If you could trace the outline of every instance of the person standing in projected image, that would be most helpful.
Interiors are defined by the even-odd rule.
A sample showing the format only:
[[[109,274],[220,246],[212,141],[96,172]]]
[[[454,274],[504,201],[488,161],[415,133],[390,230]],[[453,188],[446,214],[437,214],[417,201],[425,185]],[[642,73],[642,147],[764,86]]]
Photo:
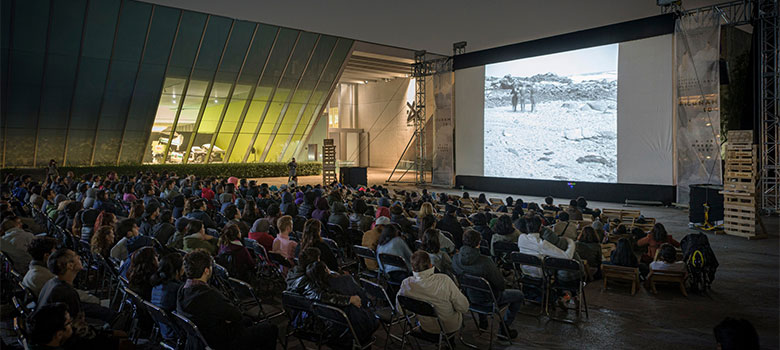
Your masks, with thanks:
[[[524,112],[525,110],[525,100],[524,87],[522,84],[521,87],[519,89],[519,97],[518,97],[521,108],[521,112]]]
[[[533,113],[535,109],[534,90],[532,85],[530,86],[529,87],[529,98],[531,106],[530,108],[531,108],[530,112]]]
[[[517,90],[513,88],[511,94],[511,100],[513,111],[514,112],[518,111],[517,110],[518,99],[518,95]]]

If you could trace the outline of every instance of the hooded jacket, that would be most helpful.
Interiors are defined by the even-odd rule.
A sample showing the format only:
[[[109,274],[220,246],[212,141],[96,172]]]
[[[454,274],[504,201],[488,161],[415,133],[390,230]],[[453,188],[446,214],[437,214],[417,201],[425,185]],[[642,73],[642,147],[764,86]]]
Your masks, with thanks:
[[[343,203],[339,202],[334,202],[332,206],[332,213],[328,219],[328,223],[338,225],[342,228],[345,233],[350,226],[349,218],[345,215],[346,209]]]
[[[458,277],[467,274],[484,278],[490,283],[493,292],[497,298],[505,288],[505,283],[502,274],[495,263],[487,256],[481,254],[479,249],[464,245],[456,255],[452,259],[453,269]],[[470,300],[483,300],[487,303],[491,303],[490,297],[486,295],[470,295],[473,293],[470,289],[469,293]]]
[[[324,223],[327,222],[330,215],[328,208],[328,204],[326,198],[320,197],[315,200],[315,205],[316,209],[312,211],[311,218],[319,220]]]
[[[177,297],[177,312],[183,314],[196,324],[209,345],[216,349],[227,349],[229,345],[241,331],[243,327],[241,323],[242,317],[241,311],[232,304],[217,290],[204,283],[198,281],[193,283],[190,279],[179,291]]]
[[[291,206],[294,207],[296,206],[294,202],[293,196],[291,193],[287,192],[283,192],[281,196],[281,203],[279,206],[281,214],[282,213],[287,213]]]
[[[321,287],[315,283],[305,274],[306,267],[297,266],[289,272],[287,279],[287,291],[302,295],[308,299],[343,308],[349,305],[349,296],[331,292],[331,291]]]

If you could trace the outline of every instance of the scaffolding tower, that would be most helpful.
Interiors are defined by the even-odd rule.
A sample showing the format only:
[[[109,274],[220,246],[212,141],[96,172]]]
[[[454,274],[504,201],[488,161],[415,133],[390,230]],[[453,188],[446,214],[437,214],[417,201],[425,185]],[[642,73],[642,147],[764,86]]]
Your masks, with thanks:
[[[679,16],[695,13],[716,13],[720,18],[723,25],[734,26],[752,24],[754,33],[758,40],[758,51],[755,55],[756,62],[757,98],[758,129],[759,159],[760,164],[758,189],[760,190],[760,209],[768,213],[777,213],[780,209],[780,76],[779,72],[780,38],[780,23],[778,23],[778,0],[738,0],[684,11],[679,0],[662,7],[662,13],[675,13]]]

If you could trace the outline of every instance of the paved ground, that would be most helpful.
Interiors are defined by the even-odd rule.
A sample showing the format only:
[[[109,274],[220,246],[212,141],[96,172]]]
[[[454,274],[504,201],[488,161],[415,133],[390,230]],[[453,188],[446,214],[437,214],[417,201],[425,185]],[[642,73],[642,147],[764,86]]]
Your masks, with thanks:
[[[777,216],[762,218],[771,236],[767,239],[750,241],[743,238],[725,235],[707,235],[720,264],[709,296],[691,294],[686,298],[675,288],[660,289],[658,295],[653,295],[643,288],[633,297],[626,288],[613,287],[603,292],[600,281],[589,284],[585,289],[590,311],[589,319],[577,325],[550,322],[546,317],[519,316],[513,326],[520,331],[520,338],[511,346],[505,343],[493,346],[500,349],[534,348],[545,349],[714,349],[715,345],[712,328],[727,316],[749,319],[757,329],[764,349],[780,349],[780,293],[778,277],[780,272],[780,224]],[[694,231],[687,228],[687,212],[675,208],[631,206],[642,210],[643,215],[657,218],[677,240]],[[369,169],[369,184],[384,184],[390,171],[384,169]],[[476,331],[472,321],[467,319],[466,339],[474,339]],[[621,208],[623,204],[594,202],[588,206],[594,207]],[[302,183],[321,183],[321,177],[303,177]],[[520,196],[526,202],[542,202],[540,197]],[[482,348],[487,348],[487,337],[474,340]],[[509,194],[485,193],[489,196],[504,198]],[[381,345],[384,345],[384,332],[377,332]],[[263,179],[264,182],[273,183],[274,179]],[[448,190],[451,194],[461,192]],[[401,328],[393,330],[399,334]],[[475,197],[479,193],[471,191]]]

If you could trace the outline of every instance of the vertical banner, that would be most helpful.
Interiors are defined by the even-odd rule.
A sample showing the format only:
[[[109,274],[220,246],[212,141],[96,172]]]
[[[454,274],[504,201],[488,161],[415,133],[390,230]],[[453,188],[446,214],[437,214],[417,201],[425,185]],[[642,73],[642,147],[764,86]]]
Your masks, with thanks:
[[[722,184],[720,148],[720,114],[719,110],[720,96],[719,56],[720,48],[720,22],[717,14],[694,13],[677,19],[675,29],[677,122],[676,129],[676,159],[677,201],[681,203],[689,203],[689,186],[696,184]]]
[[[452,187],[454,183],[454,133],[453,92],[454,73],[449,72],[435,74],[433,77],[435,110],[434,113],[434,121],[432,169],[432,184],[438,186]]]

